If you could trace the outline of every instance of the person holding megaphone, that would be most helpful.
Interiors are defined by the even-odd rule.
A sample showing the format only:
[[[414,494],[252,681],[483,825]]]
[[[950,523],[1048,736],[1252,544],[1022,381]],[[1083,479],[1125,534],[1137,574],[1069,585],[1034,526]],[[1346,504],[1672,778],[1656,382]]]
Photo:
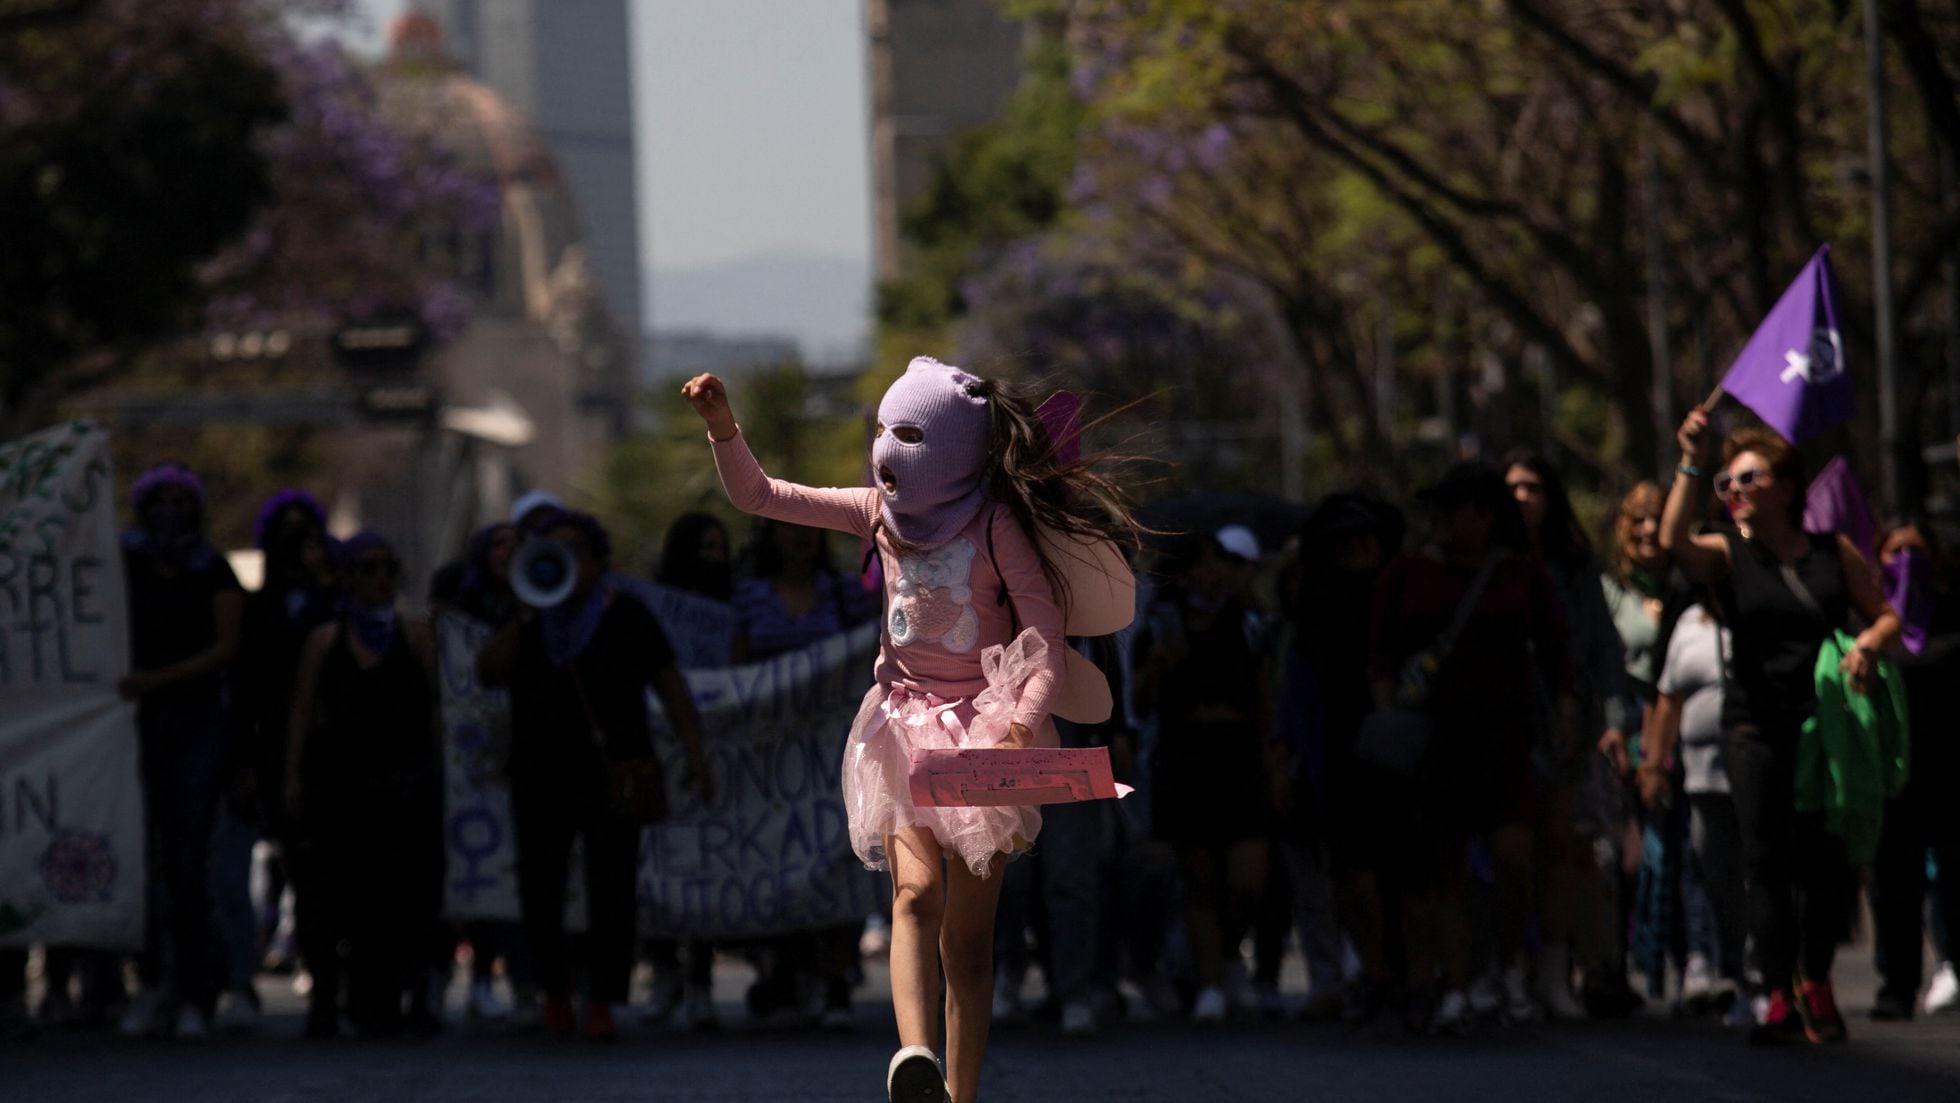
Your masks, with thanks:
[[[666,815],[666,790],[653,749],[645,693],[650,688],[660,699],[686,754],[685,784],[705,803],[715,794],[701,745],[697,714],[665,633],[647,607],[607,583],[612,546],[604,527],[588,514],[559,510],[542,517],[512,564],[512,586],[526,610],[487,643],[476,661],[484,684],[509,686],[513,721],[510,773],[522,917],[546,1000],[542,1020],[547,1034],[570,1035],[575,1027],[571,1001],[574,981],[564,919],[566,883],[573,840],[582,837],[589,917],[583,1034],[606,1042],[618,1037],[610,1006],[626,1002],[634,936],[636,875],[641,827]]]

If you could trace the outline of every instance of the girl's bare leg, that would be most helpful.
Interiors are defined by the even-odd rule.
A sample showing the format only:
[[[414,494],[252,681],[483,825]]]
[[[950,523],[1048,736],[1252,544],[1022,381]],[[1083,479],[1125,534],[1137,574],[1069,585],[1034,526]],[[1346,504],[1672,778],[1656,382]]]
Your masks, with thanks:
[[[977,1103],[981,1072],[991,1019],[994,975],[993,952],[995,919],[1006,855],[997,855],[986,878],[977,877],[958,857],[946,863],[947,899],[940,939],[940,954],[948,986],[946,1005],[948,1084],[955,1103]]]
[[[946,913],[946,880],[941,847],[928,829],[914,827],[886,837],[885,844],[893,885],[893,910],[890,952],[890,985],[901,1046],[922,1046],[937,1050],[939,1027],[940,945],[942,920]],[[988,993],[986,1011],[990,1013],[992,992]]]

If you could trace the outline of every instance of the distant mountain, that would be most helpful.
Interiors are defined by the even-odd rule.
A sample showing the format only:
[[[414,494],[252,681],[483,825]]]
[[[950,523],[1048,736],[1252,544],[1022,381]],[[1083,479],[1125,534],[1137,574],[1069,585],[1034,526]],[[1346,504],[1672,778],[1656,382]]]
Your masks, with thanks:
[[[829,363],[861,356],[866,345],[871,305],[871,263],[866,259],[788,252],[763,254],[715,265],[683,269],[651,268],[645,281],[647,300],[643,322],[651,332],[706,328],[727,336],[759,333],[782,334],[797,340],[807,361]]]

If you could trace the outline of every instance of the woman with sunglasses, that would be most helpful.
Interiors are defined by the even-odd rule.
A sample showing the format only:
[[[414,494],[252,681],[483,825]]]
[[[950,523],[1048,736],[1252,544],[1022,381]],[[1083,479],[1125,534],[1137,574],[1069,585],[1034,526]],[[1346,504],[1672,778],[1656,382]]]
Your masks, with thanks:
[[[363,1036],[392,1036],[404,1030],[404,995],[410,1000],[408,1026],[432,1030],[426,965],[441,901],[440,743],[435,717],[435,641],[427,624],[398,616],[395,606],[402,563],[384,538],[365,530],[343,545],[348,600],[344,616],[313,631],[301,656],[290,717],[286,794],[288,811],[298,823],[302,952],[313,980],[305,1031],[309,1037],[336,1037],[342,973],[339,946],[346,944],[346,1010]]]
[[[1733,653],[1727,673],[1722,720],[1727,736],[1727,769],[1741,828],[1750,925],[1770,1003],[1751,1041],[1842,1041],[1847,1033],[1828,978],[1855,888],[1842,842],[1826,832],[1822,814],[1799,813],[1795,806],[1795,774],[1802,726],[1816,711],[1814,668],[1824,640],[1856,616],[1867,625],[1841,667],[1855,692],[1867,690],[1881,652],[1899,639],[1900,620],[1884,599],[1875,572],[1857,547],[1842,536],[1805,533],[1802,523],[1806,481],[1802,458],[1788,442],[1767,428],[1743,428],[1728,434],[1713,484],[1736,525],[1736,531],[1691,534],[1708,447],[1708,417],[1700,408],[1691,411],[1677,434],[1682,454],[1664,512],[1661,542],[1691,579],[1714,587],[1730,617]]]

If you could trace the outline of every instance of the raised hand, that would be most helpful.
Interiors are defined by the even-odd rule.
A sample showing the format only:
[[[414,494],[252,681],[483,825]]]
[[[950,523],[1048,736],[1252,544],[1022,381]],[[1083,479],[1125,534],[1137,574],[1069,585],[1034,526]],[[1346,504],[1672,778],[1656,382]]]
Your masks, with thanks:
[[[1690,410],[1677,432],[1677,439],[1684,461],[1697,465],[1707,456],[1709,420],[1705,410],[1697,407]]]
[[[719,378],[711,373],[704,373],[688,381],[682,388],[682,394],[706,424],[711,436],[718,441],[733,438],[738,429],[727,395],[726,387]]]

